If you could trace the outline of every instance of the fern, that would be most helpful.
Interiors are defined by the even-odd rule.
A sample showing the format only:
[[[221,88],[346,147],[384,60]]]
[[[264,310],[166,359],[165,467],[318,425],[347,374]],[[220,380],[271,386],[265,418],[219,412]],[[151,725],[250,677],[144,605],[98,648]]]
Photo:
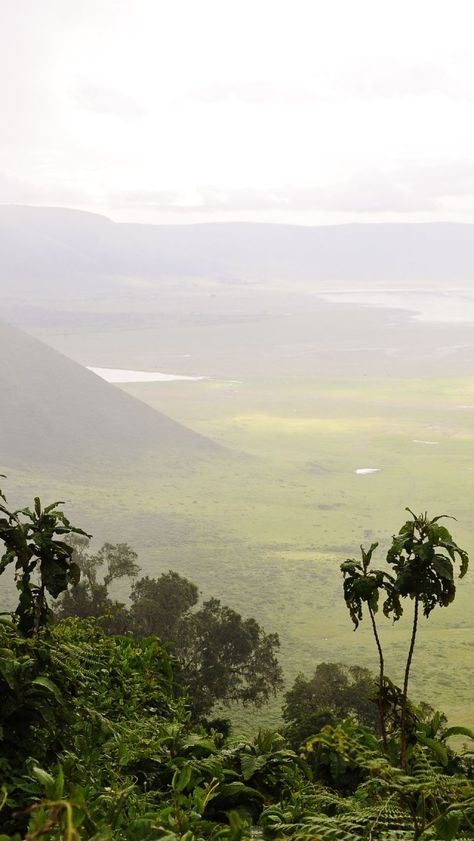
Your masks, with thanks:
[[[353,796],[345,799],[345,807],[341,808],[338,801],[325,791],[306,798],[306,815],[302,816],[299,808],[300,822],[273,827],[279,831],[287,832],[292,825],[292,837],[302,840],[317,839],[324,841],[337,841],[345,836],[373,841],[413,841],[438,838],[447,841],[474,837],[474,783],[465,777],[447,774],[443,756],[430,745],[414,745],[410,754],[410,774],[392,765],[381,752],[377,742],[353,722],[347,721],[336,727],[326,727],[306,745],[306,750],[326,751],[340,757],[346,762],[364,771],[366,779],[357,789]]]

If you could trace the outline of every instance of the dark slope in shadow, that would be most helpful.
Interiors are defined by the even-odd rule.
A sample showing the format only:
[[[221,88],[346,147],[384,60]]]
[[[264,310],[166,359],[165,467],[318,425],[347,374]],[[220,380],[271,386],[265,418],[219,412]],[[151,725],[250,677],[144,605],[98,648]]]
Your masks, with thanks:
[[[132,464],[134,460],[149,461],[155,469],[210,459],[224,451],[211,441],[142,403],[36,339],[0,320],[0,465],[3,469],[32,466],[52,468],[75,464],[80,471],[93,468]]]

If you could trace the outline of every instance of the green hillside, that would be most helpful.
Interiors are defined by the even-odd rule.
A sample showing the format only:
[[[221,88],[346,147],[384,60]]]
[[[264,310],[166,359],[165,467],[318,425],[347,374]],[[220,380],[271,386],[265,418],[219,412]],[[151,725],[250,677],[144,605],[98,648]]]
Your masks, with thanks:
[[[3,400],[0,418],[0,462],[4,471],[25,467],[49,470],[75,467],[75,480],[88,473],[132,464],[135,459],[148,459],[156,469],[191,463],[193,459],[212,457],[217,448],[213,443],[114,387],[36,339],[0,321],[0,392]]]

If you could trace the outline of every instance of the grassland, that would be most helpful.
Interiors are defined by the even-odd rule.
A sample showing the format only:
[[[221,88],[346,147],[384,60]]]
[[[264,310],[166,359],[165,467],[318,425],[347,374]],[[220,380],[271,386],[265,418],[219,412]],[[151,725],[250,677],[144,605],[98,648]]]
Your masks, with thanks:
[[[153,452],[147,462],[124,463],[121,470],[81,474],[66,465],[56,479],[45,470],[9,473],[8,489],[21,503],[39,489],[44,497],[65,499],[71,516],[100,541],[129,541],[139,552],[144,572],[153,575],[172,568],[194,579],[205,597],[214,595],[280,634],[282,662],[289,683],[298,671],[311,672],[320,660],[334,660],[376,666],[375,654],[367,628],[354,633],[341,599],[340,561],[358,553],[360,542],[381,541],[380,554],[406,517],[405,507],[456,516],[453,530],[458,542],[474,555],[473,493],[474,487],[474,363],[471,324],[416,324],[400,311],[382,311],[321,302],[313,292],[211,283],[162,286],[144,302],[133,295],[133,319],[128,308],[116,313],[106,300],[100,313],[73,313],[65,322],[63,312],[36,333],[81,364],[207,375],[206,381],[123,385],[125,391],[223,445],[226,451],[216,458],[165,471],[154,465]],[[422,627],[413,670],[413,695],[447,711],[453,723],[473,724],[472,697],[474,678],[473,572],[460,584],[455,605],[434,615]],[[409,617],[383,630],[392,678],[400,681]],[[262,721],[277,721],[279,702],[262,713]],[[367,466],[381,471],[361,477],[353,471]]]
[[[376,666],[375,653],[367,627],[354,634],[341,597],[339,562],[358,553],[359,544],[380,540],[381,552],[405,518],[404,507],[454,515],[459,521],[451,525],[459,543],[474,553],[474,528],[471,517],[474,482],[474,381],[469,379],[416,379],[322,382],[259,378],[242,382],[214,381],[123,385],[128,392],[231,449],[231,455],[161,478],[139,463],[127,474],[91,477],[86,484],[17,474],[14,485],[42,487],[45,493],[68,500],[68,510],[100,540],[127,540],[139,550],[143,568],[149,575],[173,568],[195,580],[205,596],[215,595],[280,634],[285,673],[289,683],[299,671],[309,672],[323,659]],[[414,666],[413,695],[447,711],[452,722],[473,725],[472,692],[474,676],[473,572],[459,586],[456,603],[423,623]],[[400,681],[409,618],[383,628],[391,676]],[[260,719],[274,724],[280,714],[278,701]],[[360,467],[380,467],[380,472],[363,476],[354,473]]]

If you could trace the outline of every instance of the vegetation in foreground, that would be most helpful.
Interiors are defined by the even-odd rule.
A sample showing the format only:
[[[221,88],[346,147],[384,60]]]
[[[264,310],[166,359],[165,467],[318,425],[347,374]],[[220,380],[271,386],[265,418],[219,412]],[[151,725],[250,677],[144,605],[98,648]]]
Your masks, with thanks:
[[[134,634],[108,634],[97,619],[70,618],[54,623],[48,595],[55,598],[78,582],[80,571],[67,538],[79,532],[54,505],[11,513],[2,496],[0,534],[5,546],[1,570],[14,563],[20,597],[16,612],[0,624],[0,686],[2,701],[0,724],[2,792],[0,841],[27,839],[165,839],[169,841],[203,839],[240,839],[260,828],[268,837],[344,841],[351,839],[443,839],[447,841],[474,837],[474,793],[472,753],[454,754],[447,741],[453,734],[474,738],[465,728],[448,728],[441,714],[415,707],[407,696],[407,684],[392,697],[385,679],[374,687],[379,723],[363,722],[365,713],[350,703],[350,689],[367,675],[330,669],[325,679],[336,677],[346,692],[347,708],[332,709],[330,693],[317,702],[333,713],[332,721],[312,721],[300,744],[291,723],[303,706],[304,680],[288,696],[284,715],[289,724],[286,736],[262,730],[253,740],[225,739],[217,723],[201,725],[192,714],[192,695],[177,684],[173,673],[179,664],[155,636],[137,639]],[[364,606],[376,614],[379,594],[386,596],[385,614],[406,598],[429,609],[448,605],[455,595],[453,563],[459,555],[463,574],[468,558],[436,519],[412,517],[394,539],[388,558],[392,573],[370,572],[365,551],[361,565],[353,560],[344,565],[346,603],[359,622]],[[416,633],[412,633],[407,660],[409,673]]]

